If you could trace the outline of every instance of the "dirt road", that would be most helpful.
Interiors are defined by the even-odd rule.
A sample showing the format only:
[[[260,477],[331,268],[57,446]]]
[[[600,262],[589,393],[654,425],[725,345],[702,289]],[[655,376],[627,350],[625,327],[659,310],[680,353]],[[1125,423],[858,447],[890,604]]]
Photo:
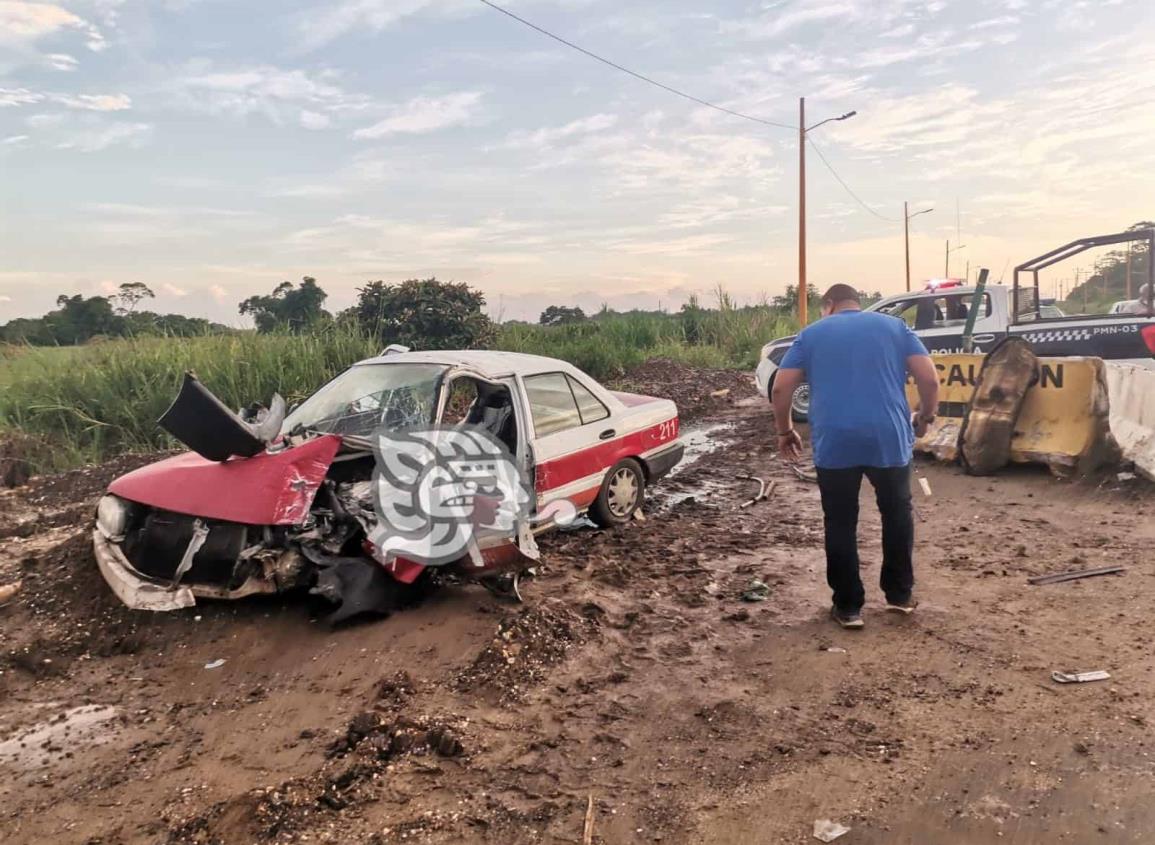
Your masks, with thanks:
[[[816,819],[832,819],[852,829],[839,843],[1135,843],[1155,841],[1155,707],[1151,614],[1155,585],[1155,502],[1148,487],[1061,481],[1028,469],[978,481],[948,466],[919,465],[935,495],[919,498],[918,613],[909,619],[888,617],[879,606],[877,516],[863,520],[862,543],[869,594],[864,632],[842,632],[828,620],[817,490],[794,477],[772,452],[766,402],[752,399],[703,412],[689,431],[700,455],[658,491],[643,520],[617,531],[574,530],[543,541],[544,566],[524,587],[525,605],[508,604],[473,586],[447,586],[421,605],[380,622],[332,632],[313,619],[301,598],[205,605],[174,615],[133,614],[117,606],[96,574],[82,529],[88,504],[109,471],[79,474],[0,497],[0,584],[23,575],[25,590],[0,616],[0,836],[6,843],[104,843],[396,842],[579,843],[591,794],[594,843],[805,843]],[[1109,563],[1127,566],[1124,575],[1029,587],[1027,576]],[[1052,669],[1109,670],[1110,681],[1061,688],[1048,678]],[[757,486],[735,477],[746,472],[778,481],[772,501],[739,509]],[[742,600],[755,579],[767,584],[765,601]],[[701,379],[678,389],[706,395],[715,384]]]

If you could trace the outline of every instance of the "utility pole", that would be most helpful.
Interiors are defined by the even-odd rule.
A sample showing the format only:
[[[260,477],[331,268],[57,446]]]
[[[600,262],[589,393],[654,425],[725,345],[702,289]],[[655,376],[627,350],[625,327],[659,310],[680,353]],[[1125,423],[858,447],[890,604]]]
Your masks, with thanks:
[[[909,214],[908,202],[904,201],[904,231],[905,253],[906,281],[906,290],[908,293],[911,289],[910,255],[909,236],[909,227],[911,218],[915,216],[933,211],[933,207],[917,212],[913,215]]]
[[[808,322],[808,306],[806,252],[806,188],[805,165],[806,141],[805,112],[805,98],[801,97],[799,103],[800,112],[799,123],[799,271],[798,294],[798,316],[800,328],[804,328]]]
[[[1132,249],[1133,243],[1129,241],[1126,265],[1126,300],[1132,300],[1132,278],[1131,274],[1132,262]]]
[[[851,111],[837,117],[829,118],[807,128],[805,121],[805,98],[800,96],[799,105],[799,269],[798,292],[798,315],[800,327],[806,327],[808,320],[808,293],[806,255],[806,183],[805,170],[807,133],[812,130],[828,122],[845,120],[856,115],[856,111]]]

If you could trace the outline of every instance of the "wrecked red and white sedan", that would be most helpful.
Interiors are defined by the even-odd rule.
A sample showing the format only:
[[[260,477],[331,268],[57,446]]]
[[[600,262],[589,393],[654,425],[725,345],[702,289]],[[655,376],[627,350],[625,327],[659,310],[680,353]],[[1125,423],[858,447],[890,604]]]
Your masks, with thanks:
[[[392,350],[351,367],[290,411],[277,396],[269,407],[234,414],[190,374],[159,424],[194,451],[141,468],[115,480],[99,503],[93,536],[97,562],[106,581],[124,604],[137,609],[170,610],[191,606],[200,598],[228,599],[306,588],[334,604],[333,622],[366,612],[386,613],[436,570],[516,594],[518,576],[539,557],[533,535],[584,514],[603,527],[630,520],[642,505],[646,487],[670,471],[683,457],[677,408],[670,400],[610,391],[573,366],[556,359],[504,352],[413,352]]]

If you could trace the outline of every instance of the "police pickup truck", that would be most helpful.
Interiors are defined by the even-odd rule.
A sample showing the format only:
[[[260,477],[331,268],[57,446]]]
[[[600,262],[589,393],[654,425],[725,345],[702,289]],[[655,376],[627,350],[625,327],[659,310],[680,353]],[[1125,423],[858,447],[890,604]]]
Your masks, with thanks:
[[[1091,356],[1143,365],[1155,369],[1155,314],[1120,314],[1067,317],[1054,306],[1040,305],[1030,295],[1036,290],[1021,287],[1017,319],[1013,319],[1014,289],[1010,286],[985,286],[973,329],[974,351],[980,353],[988,350],[1000,339],[1008,334],[1025,338],[1039,356]],[[924,291],[901,294],[882,299],[865,310],[889,314],[908,323],[931,353],[956,353],[964,351],[963,336],[975,290],[957,281],[931,282]],[[768,398],[780,363],[797,335],[774,340],[763,346],[754,381],[760,393]],[[809,404],[809,387],[803,383],[792,398],[792,414],[796,422],[806,421]]]

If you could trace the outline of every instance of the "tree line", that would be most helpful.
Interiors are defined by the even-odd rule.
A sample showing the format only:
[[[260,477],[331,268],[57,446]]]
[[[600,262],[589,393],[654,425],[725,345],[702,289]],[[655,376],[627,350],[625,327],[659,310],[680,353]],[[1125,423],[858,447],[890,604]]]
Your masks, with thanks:
[[[283,281],[268,294],[250,296],[238,304],[238,313],[251,319],[258,333],[287,332],[297,334],[321,331],[331,327],[354,328],[385,343],[397,343],[421,349],[484,348],[497,336],[497,325],[484,313],[485,295],[465,283],[441,281],[435,278],[411,279],[396,284],[373,280],[358,289],[354,305],[335,314],[324,308],[328,295],[314,277],[306,276],[298,283]],[[175,314],[159,314],[138,308],[155,294],[143,283],[125,283],[112,296],[61,295],[57,300],[57,308],[40,318],[17,319],[0,327],[0,343],[43,345],[75,345],[103,337],[150,336],[189,336],[236,331],[216,322]],[[585,325],[596,331],[598,321],[615,313],[606,306],[590,317],[578,306],[552,305],[543,310],[537,324],[547,328]],[[797,309],[797,289],[789,288],[784,295],[757,305],[738,306],[719,286],[716,310],[738,312],[761,309],[789,316]],[[680,322],[687,342],[696,343],[703,320],[712,309],[704,308],[695,295],[677,313],[651,312]],[[808,291],[811,307],[817,309],[819,293],[812,285]],[[882,297],[877,292],[866,298],[868,302]]]
[[[120,285],[116,293],[108,296],[61,295],[57,297],[55,309],[38,318],[18,318],[0,326],[0,343],[46,346],[70,346],[88,342],[99,337],[113,338],[135,336],[195,336],[208,333],[229,331],[227,327],[205,319],[177,314],[161,314],[146,310],[138,310],[139,303],[156,295],[146,284],[135,282]]]

